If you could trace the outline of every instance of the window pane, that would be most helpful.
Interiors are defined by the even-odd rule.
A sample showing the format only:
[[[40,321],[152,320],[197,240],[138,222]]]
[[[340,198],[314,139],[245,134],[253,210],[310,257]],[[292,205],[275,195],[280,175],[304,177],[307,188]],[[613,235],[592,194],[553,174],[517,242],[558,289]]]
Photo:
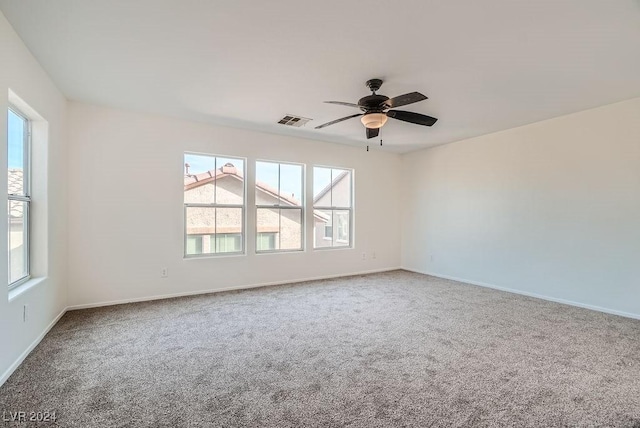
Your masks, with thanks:
[[[353,175],[352,170],[331,168],[314,167],[314,207],[333,207],[346,209],[314,209],[314,248],[350,246],[351,232],[351,210],[347,209],[352,207],[352,181]]]
[[[342,207],[346,208],[351,207],[351,171],[336,169],[332,169],[332,206],[337,207]]]
[[[215,208],[216,212],[216,232],[218,236],[215,238],[218,251],[216,252],[241,252],[243,249],[242,244],[243,222],[242,208]]]
[[[314,167],[313,180],[314,202],[314,206],[332,206],[330,186],[331,182],[331,168]]]
[[[302,249],[302,209],[280,209],[280,248],[284,250],[297,250]]]
[[[215,176],[215,157],[202,155],[186,154],[184,156],[185,167],[184,174],[184,203],[214,203],[215,183],[211,176]]]
[[[257,208],[257,232],[256,251],[279,250],[298,250],[302,249],[302,209]]]
[[[275,250],[279,249],[279,236],[278,236],[280,224],[279,209],[275,208],[258,208],[256,213],[257,231],[257,236],[269,234],[274,235],[274,243],[272,248],[264,248],[259,238],[256,243],[256,251]]]
[[[232,234],[220,233],[216,235],[212,235],[211,239],[215,238],[216,246],[216,253],[225,253],[242,252],[242,235],[238,234]]]
[[[350,212],[346,210],[333,210],[333,224],[334,226],[332,231],[334,240],[333,245],[334,247],[341,246],[349,246],[350,232]]]
[[[190,154],[184,154],[185,168],[185,175],[198,175],[212,171],[216,169],[215,161],[215,157],[213,156]]]
[[[244,176],[243,172],[244,166],[244,160],[235,158],[226,158],[216,157],[216,168],[216,193],[215,204],[225,204],[242,205],[244,202]]]
[[[285,164],[283,163],[258,161],[256,164],[256,204],[274,206],[278,205],[293,206],[302,206],[303,182],[302,174],[303,170],[302,165]]]
[[[332,210],[314,210],[314,247],[316,248],[331,247],[333,242],[332,225],[333,223]],[[330,231],[328,235],[326,231]]]
[[[257,242],[256,247],[257,251],[268,251],[275,250],[276,248],[277,233],[265,232],[257,234]]]
[[[216,157],[216,168],[220,169],[226,166],[235,168],[236,172],[239,176],[244,177],[244,160],[240,158],[228,157]]]
[[[277,163],[269,162],[256,162],[256,205],[276,205],[278,202],[277,197],[279,185],[279,172]]]
[[[200,207],[188,206],[185,211],[186,236],[185,243],[185,255],[224,253],[238,253],[244,251],[244,211],[245,199],[244,160],[240,158],[202,155],[186,153],[184,157],[185,164],[184,177],[184,204],[198,204],[209,205]],[[240,207],[224,207],[228,205],[235,205]]]
[[[221,174],[216,182],[216,204],[221,204],[242,205],[244,201],[244,182],[243,178],[238,176],[235,172]],[[233,171],[233,167],[224,167],[225,171],[229,170]]]
[[[285,199],[282,204],[289,205],[302,206],[302,185],[302,174],[303,170],[302,165],[282,164],[280,166],[280,184],[281,194]]]
[[[243,205],[244,201],[244,160],[237,158],[226,158],[202,155],[185,154],[184,189],[184,203],[209,203]]]
[[[186,229],[187,239],[185,251],[186,255],[203,254],[208,254],[216,252],[210,242],[209,234],[215,234],[216,213],[215,208],[209,207],[186,207]]]
[[[9,282],[10,284],[23,278],[28,275],[28,240],[27,225],[29,202],[10,200],[8,202],[8,219],[9,241]]]
[[[203,239],[202,235],[187,235],[187,247],[186,254],[202,254],[203,248]]]
[[[27,121],[10,110],[8,110],[8,194],[23,195],[25,194],[24,180],[23,175],[25,167],[25,155],[24,151],[25,145],[25,135],[28,124]]]

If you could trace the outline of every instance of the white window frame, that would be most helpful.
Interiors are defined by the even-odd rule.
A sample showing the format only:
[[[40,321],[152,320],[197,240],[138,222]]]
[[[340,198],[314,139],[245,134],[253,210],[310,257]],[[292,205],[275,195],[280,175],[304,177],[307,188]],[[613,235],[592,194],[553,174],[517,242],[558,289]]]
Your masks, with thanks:
[[[246,255],[246,216],[247,194],[247,174],[246,172],[247,162],[246,158],[236,156],[191,152],[185,152],[182,154],[183,164],[185,155],[205,156],[215,158],[214,165],[214,170],[218,170],[218,158],[224,158],[237,159],[243,161],[243,204],[199,203],[185,203],[183,198],[183,257],[186,259],[196,258],[217,257]],[[188,237],[187,230],[187,212],[189,207],[222,208],[241,208],[241,223],[242,227],[241,238],[241,250],[234,252],[214,252],[199,254],[187,254],[187,241]],[[214,235],[217,235],[217,218],[214,227]],[[214,201],[216,201],[217,187],[217,182],[214,191]],[[217,247],[214,240],[214,249]]]
[[[31,277],[31,228],[30,213],[32,200],[31,195],[31,148],[32,122],[30,118],[19,109],[10,103],[8,107],[7,116],[10,111],[25,121],[25,125],[23,135],[23,187],[24,195],[8,194],[8,201],[17,201],[25,203],[23,215],[24,219],[25,238],[24,242],[25,250],[25,265],[26,275],[13,282],[10,282],[11,265],[10,252],[9,247],[7,256],[8,266],[8,289],[11,290],[28,281]],[[10,216],[8,211],[7,225],[7,245],[9,246],[10,232]],[[9,168],[7,159],[7,175]]]
[[[257,187],[257,162],[278,164],[278,195],[280,195],[281,183],[281,165],[292,165],[301,167],[301,187],[300,206],[284,205],[279,203],[268,205],[255,203],[256,207],[255,236],[256,236],[255,249],[256,254],[295,252],[300,252],[305,250],[305,232],[306,228],[305,213],[305,164],[283,161],[257,159],[255,164],[256,166],[256,176],[254,181]],[[301,214],[301,237],[300,248],[294,249],[286,249],[258,250],[258,227],[257,214],[259,209],[281,209],[300,210]],[[282,237],[281,228],[281,214],[279,213],[277,240],[281,242]]]
[[[317,165],[313,165],[313,168],[323,168],[332,170],[349,171],[350,173],[350,204],[348,208],[335,206],[324,206],[316,205],[314,200],[312,208],[314,210],[331,211],[332,234],[337,237],[335,239],[326,237],[324,230],[322,234],[322,240],[332,240],[332,246],[318,246],[314,241],[314,250],[333,250],[354,248],[354,234],[353,230],[354,224],[354,205],[355,197],[354,192],[355,170],[351,168],[333,166]],[[338,226],[335,220],[335,211],[349,211],[349,228],[348,245],[334,245],[338,241],[345,242],[342,240],[337,240]],[[329,190],[333,193],[333,187]],[[314,174],[313,179],[315,184],[315,176]],[[330,176],[333,177],[333,171]],[[330,200],[334,200],[332,196]],[[314,237],[317,235],[314,232]]]

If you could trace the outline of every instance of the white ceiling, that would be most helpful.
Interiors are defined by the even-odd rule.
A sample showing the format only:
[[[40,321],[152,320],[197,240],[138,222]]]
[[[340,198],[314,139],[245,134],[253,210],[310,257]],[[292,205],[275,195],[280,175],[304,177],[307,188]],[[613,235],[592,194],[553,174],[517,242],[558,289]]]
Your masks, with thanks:
[[[402,152],[448,143],[634,97],[640,96],[640,3],[636,0],[547,0],[525,1],[501,0],[404,0],[400,1],[302,0],[253,1],[229,0],[0,0],[1,10],[65,95],[70,99],[314,139],[365,146],[364,128],[357,118],[318,131],[312,127],[359,111],[342,106],[323,104],[323,100],[355,101],[369,93],[363,82],[375,76],[386,80],[379,93],[392,97],[414,90],[427,94],[429,100],[401,108],[440,118],[431,129],[390,119],[381,132],[385,150]],[[314,119],[302,129],[291,129],[275,123],[289,112]]]

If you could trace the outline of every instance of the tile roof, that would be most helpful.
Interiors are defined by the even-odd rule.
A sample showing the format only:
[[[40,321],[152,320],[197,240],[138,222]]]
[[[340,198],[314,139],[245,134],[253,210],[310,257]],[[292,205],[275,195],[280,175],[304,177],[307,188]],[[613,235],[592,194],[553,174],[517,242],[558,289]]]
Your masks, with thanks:
[[[227,164],[215,170],[211,170],[197,174],[189,174],[184,176],[184,190],[189,190],[200,186],[223,178],[228,176],[232,176],[242,181],[244,178],[242,174],[233,164],[227,163]],[[300,206],[301,204],[299,200],[292,196],[288,196],[265,183],[258,181],[256,183],[256,187],[272,196],[280,199],[294,206]]]
[[[227,163],[227,164],[215,170],[211,170],[197,174],[184,174],[184,190],[186,191],[210,183],[228,176],[234,177],[242,181],[245,179],[242,174],[233,164]],[[257,181],[255,186],[259,189],[294,206],[301,206],[301,202],[292,196],[291,197],[284,195],[276,189],[262,182]],[[329,215],[314,209],[314,217],[326,223],[329,219]],[[338,176],[328,187],[329,188],[347,175],[346,171]],[[322,194],[327,192],[326,188]]]

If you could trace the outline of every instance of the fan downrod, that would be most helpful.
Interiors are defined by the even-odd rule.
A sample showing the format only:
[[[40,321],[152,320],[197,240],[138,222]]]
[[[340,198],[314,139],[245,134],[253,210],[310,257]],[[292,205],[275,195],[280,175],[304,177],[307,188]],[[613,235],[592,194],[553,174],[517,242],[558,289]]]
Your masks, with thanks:
[[[366,82],[366,86],[375,94],[375,92],[379,90],[383,82],[383,80],[379,79],[371,79]]]

